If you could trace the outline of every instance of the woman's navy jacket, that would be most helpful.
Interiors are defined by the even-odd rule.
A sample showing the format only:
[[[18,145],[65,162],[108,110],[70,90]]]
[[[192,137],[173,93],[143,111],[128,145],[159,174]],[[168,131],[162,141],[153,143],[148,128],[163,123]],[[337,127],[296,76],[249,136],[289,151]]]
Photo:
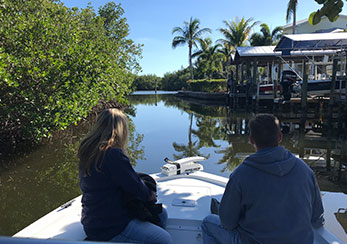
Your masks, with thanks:
[[[90,169],[90,175],[82,177],[81,170],[79,175],[80,181],[80,187],[82,191],[82,215],[81,222],[87,235],[88,240],[107,241],[122,232],[131,219],[124,205],[124,198],[130,194],[139,199],[145,201],[150,200],[151,192],[140,179],[132,167],[127,156],[123,153],[121,149],[115,148],[111,148],[106,151],[105,156],[100,168],[100,172],[97,172],[93,164]]]

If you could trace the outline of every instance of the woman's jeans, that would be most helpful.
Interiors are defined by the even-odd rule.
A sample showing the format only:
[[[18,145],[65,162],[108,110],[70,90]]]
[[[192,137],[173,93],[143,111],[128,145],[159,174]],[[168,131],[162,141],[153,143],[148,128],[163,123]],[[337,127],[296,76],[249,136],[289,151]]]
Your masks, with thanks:
[[[203,235],[203,244],[226,244],[224,243],[231,244],[241,244],[240,238],[239,237],[239,233],[235,230],[228,230],[224,228],[221,224],[220,219],[218,215],[211,214],[204,218],[204,219],[201,226]]]
[[[123,231],[119,234],[110,240],[110,242],[128,242],[135,243],[156,244],[170,244],[172,243],[170,234],[162,228],[156,225],[149,222],[145,222],[137,219],[132,219]],[[162,212],[159,216],[161,221],[161,225],[165,228],[168,216],[167,211],[163,208]]]

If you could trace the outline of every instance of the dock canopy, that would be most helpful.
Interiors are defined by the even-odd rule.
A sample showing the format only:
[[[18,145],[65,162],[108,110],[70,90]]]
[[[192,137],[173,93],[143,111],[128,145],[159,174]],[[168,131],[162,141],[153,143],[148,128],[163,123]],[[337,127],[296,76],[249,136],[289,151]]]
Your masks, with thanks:
[[[287,35],[283,36],[278,44],[273,51],[281,51],[283,55],[290,55],[291,50],[292,51],[318,50],[330,50],[343,49],[347,49],[347,32],[341,33],[323,33],[303,34],[299,34]]]
[[[247,47],[237,47],[234,59],[233,58],[234,63],[240,63],[243,61],[252,61],[256,59],[260,61],[267,61],[274,60],[276,56],[282,55],[281,54],[281,52],[275,52],[274,50],[276,46],[249,46]]]

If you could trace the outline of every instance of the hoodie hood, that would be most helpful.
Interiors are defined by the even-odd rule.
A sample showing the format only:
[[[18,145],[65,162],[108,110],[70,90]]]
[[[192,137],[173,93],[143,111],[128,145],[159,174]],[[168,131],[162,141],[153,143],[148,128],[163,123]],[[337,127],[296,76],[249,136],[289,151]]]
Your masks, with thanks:
[[[272,148],[267,148],[260,150],[253,154],[249,156],[244,160],[244,164],[260,170],[267,173],[279,176],[283,176],[289,173],[295,165],[297,160],[295,156],[291,152],[287,150],[283,147],[270,147]]]

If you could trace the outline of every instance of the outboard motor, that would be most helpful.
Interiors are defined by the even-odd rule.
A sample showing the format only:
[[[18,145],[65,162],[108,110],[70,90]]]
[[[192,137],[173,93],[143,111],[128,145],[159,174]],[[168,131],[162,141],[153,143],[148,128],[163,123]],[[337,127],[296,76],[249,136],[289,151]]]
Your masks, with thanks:
[[[282,95],[285,101],[289,101],[291,98],[291,94],[293,91],[293,84],[295,84],[297,80],[298,77],[297,77],[296,73],[290,70],[285,70],[283,71],[282,72],[282,76],[280,84],[282,89],[281,88],[282,92],[281,95]]]

